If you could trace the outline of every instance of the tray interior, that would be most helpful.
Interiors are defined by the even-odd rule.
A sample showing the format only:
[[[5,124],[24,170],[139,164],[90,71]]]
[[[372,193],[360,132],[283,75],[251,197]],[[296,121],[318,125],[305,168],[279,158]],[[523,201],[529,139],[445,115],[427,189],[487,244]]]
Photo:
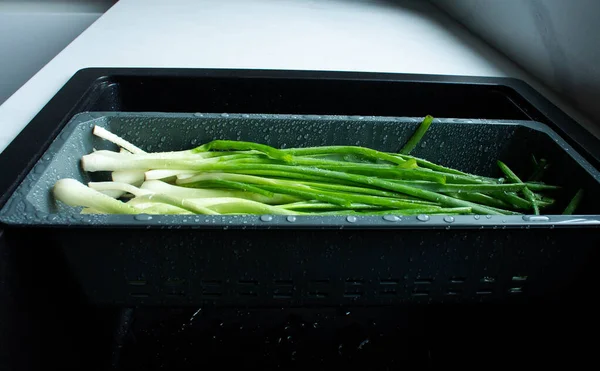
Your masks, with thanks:
[[[73,213],[79,211],[55,202],[50,190],[57,179],[69,177],[85,182],[106,179],[107,173],[84,173],[80,167],[80,157],[97,149],[115,149],[114,145],[92,135],[92,126],[100,125],[149,152],[189,149],[215,139],[227,139],[255,141],[282,148],[327,145],[355,145],[369,147],[384,151],[398,151],[420,122],[421,118],[402,118],[346,116],[227,114],[110,113],[84,113],[75,117],[65,128],[29,175],[24,184],[29,187],[25,194],[16,192],[17,198],[23,195],[25,212],[58,213]],[[547,159],[552,165],[544,180],[564,187],[565,196],[548,213],[559,213],[578,188],[583,187],[590,193],[598,189],[597,172],[554,133],[542,124],[528,121],[504,121],[436,119],[424,139],[412,154],[443,165],[486,176],[501,176],[495,160],[503,161],[525,179],[533,170],[532,156]],[[578,214],[597,214],[600,206],[591,196],[578,210]]]

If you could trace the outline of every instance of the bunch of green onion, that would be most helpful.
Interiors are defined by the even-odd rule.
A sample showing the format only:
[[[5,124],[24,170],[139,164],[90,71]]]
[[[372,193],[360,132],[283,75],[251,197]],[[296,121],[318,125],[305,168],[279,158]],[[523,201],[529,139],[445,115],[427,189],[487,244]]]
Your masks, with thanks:
[[[469,214],[494,215],[537,214],[554,203],[551,193],[560,188],[537,180],[547,165],[543,160],[539,162],[534,181],[523,182],[505,163],[497,162],[505,177],[497,179],[471,174],[436,164],[410,155],[431,124],[433,117],[427,116],[404,147],[397,153],[383,152],[359,146],[327,146],[279,149],[259,143],[227,140],[215,140],[195,148],[181,151],[148,153],[102,127],[94,126],[93,134],[117,145],[120,151],[98,150],[82,157],[81,164],[85,172],[111,172],[113,181],[91,182],[86,185],[70,178],[58,180],[54,187],[55,198],[68,205],[83,208],[81,212],[89,214],[194,214],[217,215],[246,214],[301,215],[410,215],[425,214],[452,215]],[[565,212],[571,213],[581,200],[580,191]]]

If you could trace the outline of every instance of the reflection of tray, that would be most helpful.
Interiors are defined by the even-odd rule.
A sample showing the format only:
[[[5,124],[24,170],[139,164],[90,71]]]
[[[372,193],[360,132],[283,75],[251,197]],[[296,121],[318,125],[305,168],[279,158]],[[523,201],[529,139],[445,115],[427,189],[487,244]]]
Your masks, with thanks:
[[[406,141],[421,120],[414,118],[239,114],[97,113],[78,114],[62,131],[0,213],[0,221],[12,225],[36,227],[41,225],[54,226],[42,234],[58,248],[63,249],[80,284],[91,299],[103,303],[139,304],[144,303],[188,304],[219,303],[238,305],[345,304],[388,304],[406,301],[489,300],[556,290],[556,280],[571,280],[569,272],[577,269],[592,246],[598,246],[597,224],[598,201],[587,202],[579,217],[555,215],[537,217],[507,216],[456,216],[450,225],[440,216],[432,216],[425,222],[409,216],[393,223],[376,216],[349,221],[344,217],[297,217],[293,224],[280,215],[265,223],[257,216],[153,216],[151,220],[138,221],[134,216],[120,215],[82,216],[74,209],[57,209],[49,191],[58,178],[73,177],[85,182],[91,179],[80,170],[78,159],[95,149],[110,148],[110,144],[91,135],[93,124],[100,125],[148,150],[180,150],[215,139],[236,139],[265,142],[273,146],[360,145],[394,152]],[[439,119],[433,125],[415,155],[462,170],[488,176],[499,176],[495,163],[498,158],[513,166],[517,173],[530,173],[529,156],[544,157],[553,165],[546,180],[562,186],[569,195],[583,185],[590,194],[597,192],[599,173],[545,124],[527,121],[510,121]],[[574,232],[591,236],[576,249],[570,249]],[[557,210],[563,209],[568,198],[557,204]],[[580,226],[579,231],[561,226]]]

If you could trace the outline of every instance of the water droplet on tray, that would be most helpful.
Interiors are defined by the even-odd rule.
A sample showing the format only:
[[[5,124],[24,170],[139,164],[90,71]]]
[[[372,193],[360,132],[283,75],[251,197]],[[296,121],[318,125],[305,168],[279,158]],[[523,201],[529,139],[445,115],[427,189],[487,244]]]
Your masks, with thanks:
[[[455,220],[456,219],[452,216],[446,216],[442,219],[446,222],[449,223],[453,223]]]
[[[418,215],[417,216],[417,220],[424,222],[429,221],[430,219],[430,217],[428,215],[424,214],[420,214]]]
[[[394,215],[386,215],[382,217],[384,218],[383,219],[390,222],[395,222],[400,221],[400,218],[398,216]]]
[[[350,223],[353,223],[357,221],[357,217],[355,216],[347,216],[346,221]]]
[[[287,216],[286,219],[289,222],[295,222],[297,220],[296,216],[290,215],[291,216]]]
[[[144,214],[134,215],[134,219],[138,221],[147,221],[152,220],[152,216],[150,215]]]
[[[264,222],[269,222],[273,220],[273,216],[269,215],[261,215],[259,219]]]
[[[475,215],[472,217],[476,220],[479,220],[480,219],[480,215]]]
[[[546,216],[534,215],[526,215],[521,218],[525,221],[534,222],[545,222],[550,221],[550,218]]]

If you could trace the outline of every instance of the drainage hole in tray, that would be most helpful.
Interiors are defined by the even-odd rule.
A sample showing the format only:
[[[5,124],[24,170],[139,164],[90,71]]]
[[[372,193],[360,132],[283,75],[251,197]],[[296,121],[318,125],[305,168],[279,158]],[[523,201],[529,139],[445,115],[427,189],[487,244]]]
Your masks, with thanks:
[[[150,294],[146,293],[141,293],[137,292],[135,293],[130,293],[130,296],[136,298],[145,298],[150,297]]]
[[[361,285],[365,282],[364,281],[363,279],[359,279],[349,278],[351,279],[346,279],[346,281],[345,281],[347,285]]]
[[[180,286],[184,284],[186,280],[182,279],[169,279],[163,284],[166,286],[172,287],[176,286]]]
[[[253,291],[241,291],[243,292],[239,292],[238,295],[244,297],[254,297],[258,296],[258,293]]]
[[[242,285],[258,285],[258,280],[247,279],[245,280],[238,280],[238,283]]]
[[[128,281],[128,284],[132,286],[144,286],[148,283],[147,282],[146,280],[132,280]]]
[[[177,297],[179,298],[184,297],[187,295],[183,292],[171,292],[166,294],[167,297],[175,298]]]
[[[359,298],[363,295],[362,294],[361,292],[345,292],[343,296],[345,297],[343,298],[348,298],[355,299]]]
[[[218,291],[213,291],[203,290],[202,295],[205,297],[214,297],[212,298],[221,297],[222,295],[222,293]]]
[[[273,282],[275,285],[288,286],[292,286],[293,284],[293,280],[289,279],[291,280],[281,279],[278,279],[273,281]]]
[[[452,277],[449,279],[450,283],[457,284],[461,284],[465,283],[466,279],[465,277],[455,276],[456,277]]]
[[[512,279],[512,281],[526,281],[528,277],[529,276],[513,276]]]
[[[201,283],[205,285],[221,285],[223,281],[219,280],[205,279],[207,280],[202,280]]]
[[[273,298],[276,299],[291,299],[292,297],[292,292],[281,291],[275,291],[273,295]]]

